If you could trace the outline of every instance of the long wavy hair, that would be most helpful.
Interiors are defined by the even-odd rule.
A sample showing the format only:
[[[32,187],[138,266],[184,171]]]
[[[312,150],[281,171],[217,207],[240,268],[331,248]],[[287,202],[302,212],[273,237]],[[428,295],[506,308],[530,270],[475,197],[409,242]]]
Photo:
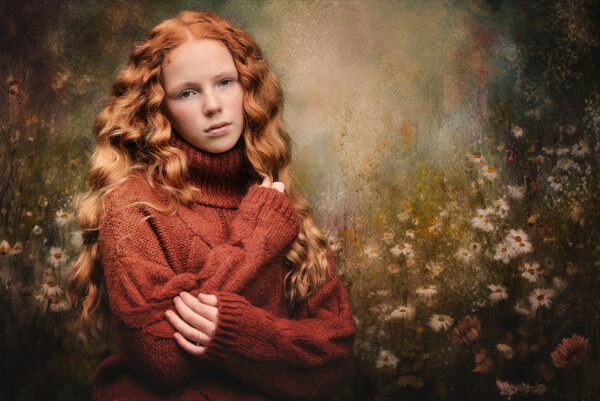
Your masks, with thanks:
[[[285,278],[285,294],[290,304],[294,305],[307,297],[326,280],[329,269],[326,241],[314,222],[312,210],[304,195],[299,193],[295,185],[297,181],[290,170],[291,139],[282,122],[283,95],[280,85],[253,39],[244,31],[212,13],[184,11],[174,18],[164,21],[150,30],[142,43],[135,47],[112,85],[108,105],[97,117],[94,124],[96,146],[91,159],[89,191],[77,202],[78,221],[83,233],[83,249],[74,266],[74,272],[66,287],[67,296],[77,316],[77,323],[89,339],[101,340],[110,335],[110,313],[98,247],[98,233],[104,196],[115,186],[133,174],[144,174],[151,186],[157,185],[168,193],[170,201],[166,208],[172,212],[180,205],[189,206],[192,202],[194,188],[187,179],[186,158],[180,150],[170,145],[171,125],[162,110],[164,92],[161,79],[162,63],[171,51],[186,41],[196,39],[214,39],[222,42],[232,55],[244,92],[243,104],[245,124],[243,135],[246,154],[257,178],[268,177],[285,183],[285,192],[301,218],[301,229],[286,257],[290,268]]]

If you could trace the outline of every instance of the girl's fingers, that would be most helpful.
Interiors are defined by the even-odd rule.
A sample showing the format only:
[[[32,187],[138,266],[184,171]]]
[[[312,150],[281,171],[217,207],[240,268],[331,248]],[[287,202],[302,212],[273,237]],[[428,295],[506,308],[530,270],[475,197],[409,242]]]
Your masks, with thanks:
[[[184,339],[195,346],[204,346],[209,341],[210,337],[205,333],[191,326],[183,320],[181,318],[176,312],[168,310],[165,314],[165,316],[167,319],[173,326],[177,332],[176,332],[174,337],[177,339],[178,335]]]
[[[205,318],[212,322],[217,322],[217,317],[216,298],[213,294],[211,297],[213,298],[208,298],[211,302],[209,303],[199,296],[195,297],[185,291],[179,294],[181,298],[188,307]],[[212,303],[214,297],[214,304]]]
[[[185,338],[180,334],[175,332],[174,337],[177,343],[187,352],[193,355],[199,356],[205,352],[206,347],[204,346],[200,346],[193,344]]]
[[[213,295],[200,294],[197,298],[186,292],[182,292],[179,296],[175,297],[174,302],[177,312],[170,310],[165,313],[166,319],[172,324],[176,331],[174,337],[177,343],[187,352],[194,355],[200,355],[205,352],[206,345],[214,335],[216,329],[217,313],[217,297]]]
[[[283,193],[285,188],[284,183],[278,181],[274,183],[273,182],[272,188],[276,189],[280,192]]]
[[[273,188],[277,190],[282,193],[284,192],[285,188],[285,186],[283,182],[277,181],[273,183],[271,183],[271,181],[269,177],[265,177],[263,180],[262,184],[260,186],[262,187]]]
[[[196,305],[192,306],[189,305],[190,301],[187,296],[185,301],[180,297],[175,297],[174,301],[175,307],[179,315],[187,324],[196,329],[205,333],[210,337],[212,337],[216,327],[215,321],[212,320],[213,312],[204,309],[217,309],[211,306],[202,304],[196,299],[187,293],[187,295],[197,302],[200,306]]]
[[[271,182],[269,178],[270,177],[265,177],[263,180],[262,184],[259,186],[264,187],[271,187]]]
[[[202,293],[198,295],[198,299],[204,303],[211,306],[217,307],[218,303],[217,297],[214,295],[202,294]],[[215,317],[216,319],[216,314]]]

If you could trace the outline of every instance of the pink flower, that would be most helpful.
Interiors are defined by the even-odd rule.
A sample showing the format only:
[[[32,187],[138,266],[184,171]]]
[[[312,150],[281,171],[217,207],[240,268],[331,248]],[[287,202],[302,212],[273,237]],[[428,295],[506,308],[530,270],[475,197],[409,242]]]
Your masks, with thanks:
[[[472,319],[468,314],[464,319],[459,322],[453,331],[456,341],[471,345],[475,343],[479,339],[480,335],[481,326],[480,322],[476,316]]]
[[[508,149],[507,152],[507,158],[508,162],[512,164],[513,163],[516,161],[517,157],[517,153],[512,149]]]
[[[562,342],[555,349],[551,354],[551,357],[555,366],[562,369],[570,369],[581,363],[587,355],[588,344],[588,340],[576,334],[575,334],[570,338],[563,338]]]
[[[473,370],[473,372],[483,373],[487,373],[490,369],[493,363],[492,359],[487,356],[484,350],[482,350],[476,355],[475,356],[475,360],[476,366]]]

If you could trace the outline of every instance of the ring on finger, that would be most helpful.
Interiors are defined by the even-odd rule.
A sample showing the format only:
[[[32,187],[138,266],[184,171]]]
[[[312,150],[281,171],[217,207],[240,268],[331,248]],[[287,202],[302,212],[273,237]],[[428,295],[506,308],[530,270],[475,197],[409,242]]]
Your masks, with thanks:
[[[197,346],[201,346],[203,345],[201,340],[202,340],[203,335],[204,334],[200,333],[198,339],[198,341],[194,344]]]

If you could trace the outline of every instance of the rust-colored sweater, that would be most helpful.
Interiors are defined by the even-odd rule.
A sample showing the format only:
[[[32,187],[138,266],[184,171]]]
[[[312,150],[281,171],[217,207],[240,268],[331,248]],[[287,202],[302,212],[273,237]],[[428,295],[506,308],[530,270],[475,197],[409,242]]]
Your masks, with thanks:
[[[275,189],[256,186],[247,189],[250,175],[242,141],[224,154],[210,154],[193,147],[174,134],[170,142],[187,155],[190,181],[201,190],[191,208],[179,207],[175,215],[163,216],[141,201],[164,206],[169,198],[156,187],[152,189],[144,178],[132,177],[119,184],[106,196],[99,235],[99,245],[118,351],[100,364],[94,377],[93,400],[283,400],[327,398],[351,373],[355,326],[344,287],[335,274],[333,254],[329,250],[330,276],[326,283],[293,309],[289,307],[283,289],[284,276],[289,270],[283,259],[300,229],[300,219],[288,198]],[[184,351],[173,338],[174,329],[163,315],[167,309],[176,310],[172,299],[181,292],[216,294],[218,301],[218,319],[216,331],[202,356],[194,356]]]

